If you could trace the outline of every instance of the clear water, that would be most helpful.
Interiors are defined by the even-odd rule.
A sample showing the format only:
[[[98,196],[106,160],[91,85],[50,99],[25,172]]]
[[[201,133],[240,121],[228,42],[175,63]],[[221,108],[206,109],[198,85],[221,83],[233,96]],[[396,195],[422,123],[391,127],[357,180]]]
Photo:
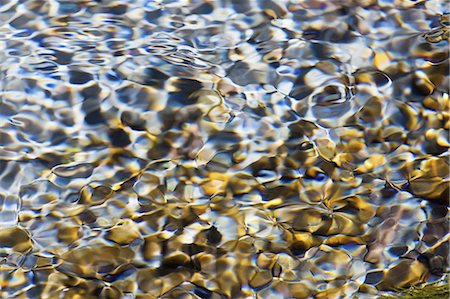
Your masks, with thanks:
[[[255,1],[124,1],[2,0],[0,6],[0,298],[351,298],[376,298],[379,294],[441,279],[448,271],[449,127],[449,3],[445,1],[388,1],[376,0],[320,1],[267,0]]]

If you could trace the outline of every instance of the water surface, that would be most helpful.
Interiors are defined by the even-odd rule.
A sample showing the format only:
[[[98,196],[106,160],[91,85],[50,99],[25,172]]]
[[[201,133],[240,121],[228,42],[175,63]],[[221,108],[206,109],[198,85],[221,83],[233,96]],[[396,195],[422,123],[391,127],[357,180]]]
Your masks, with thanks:
[[[269,0],[253,1],[122,1],[0,0],[0,298],[309,298],[376,298],[379,294],[441,279],[448,270],[449,128],[449,13],[447,1],[388,1],[376,0],[318,1]]]

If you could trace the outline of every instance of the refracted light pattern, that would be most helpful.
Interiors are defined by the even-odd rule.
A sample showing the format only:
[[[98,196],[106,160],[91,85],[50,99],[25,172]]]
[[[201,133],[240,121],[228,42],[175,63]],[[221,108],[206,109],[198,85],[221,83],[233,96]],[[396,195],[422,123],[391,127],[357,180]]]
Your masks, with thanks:
[[[417,1],[352,0],[170,1],[120,1],[0,0],[0,298],[319,298],[376,298],[379,294],[442,279],[448,270],[449,128],[449,3],[441,0]]]

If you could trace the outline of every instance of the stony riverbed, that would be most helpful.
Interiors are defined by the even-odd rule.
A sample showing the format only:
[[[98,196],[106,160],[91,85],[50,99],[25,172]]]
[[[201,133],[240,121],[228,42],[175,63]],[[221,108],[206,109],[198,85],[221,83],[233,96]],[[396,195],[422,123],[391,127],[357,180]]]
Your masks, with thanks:
[[[417,1],[349,0],[334,1],[306,0],[127,1],[0,0],[0,298],[262,298],[375,298],[381,293],[440,280],[448,270],[449,130],[449,3],[444,0]]]

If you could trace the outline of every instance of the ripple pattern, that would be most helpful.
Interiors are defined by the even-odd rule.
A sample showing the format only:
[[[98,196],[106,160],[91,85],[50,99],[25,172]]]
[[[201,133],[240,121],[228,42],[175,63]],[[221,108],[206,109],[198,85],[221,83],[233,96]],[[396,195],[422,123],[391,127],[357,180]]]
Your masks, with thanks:
[[[103,0],[13,0],[0,2],[0,298],[265,298],[377,298],[380,294],[443,279],[448,272],[449,132],[449,13],[447,1],[319,0],[197,1]]]

